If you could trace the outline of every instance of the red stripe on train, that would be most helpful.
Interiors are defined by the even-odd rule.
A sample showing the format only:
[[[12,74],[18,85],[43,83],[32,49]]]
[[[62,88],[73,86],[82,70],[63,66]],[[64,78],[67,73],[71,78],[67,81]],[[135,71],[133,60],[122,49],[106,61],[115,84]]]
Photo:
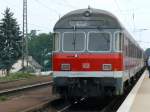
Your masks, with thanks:
[[[122,71],[123,69],[123,57],[121,53],[117,53],[101,54],[92,54],[88,53],[80,54],[73,54],[72,54],[57,53],[53,54],[53,71],[61,71],[61,64],[70,64],[71,70],[72,71],[102,71],[102,68],[103,64],[111,64],[112,66],[112,71]],[[87,65],[89,64],[91,66],[87,67],[83,67],[84,65],[88,64]]]

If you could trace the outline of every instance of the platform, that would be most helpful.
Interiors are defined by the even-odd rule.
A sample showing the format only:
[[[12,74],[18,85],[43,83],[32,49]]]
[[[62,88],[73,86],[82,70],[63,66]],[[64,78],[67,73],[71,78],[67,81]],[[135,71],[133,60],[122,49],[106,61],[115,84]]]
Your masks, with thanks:
[[[125,100],[118,110],[117,112],[150,112],[150,80],[148,75],[148,71],[146,70],[142,75],[141,77],[135,86]]]
[[[131,106],[130,112],[150,112],[150,80],[148,75],[148,71],[146,71],[145,74],[145,76],[139,89],[133,102],[132,107]]]

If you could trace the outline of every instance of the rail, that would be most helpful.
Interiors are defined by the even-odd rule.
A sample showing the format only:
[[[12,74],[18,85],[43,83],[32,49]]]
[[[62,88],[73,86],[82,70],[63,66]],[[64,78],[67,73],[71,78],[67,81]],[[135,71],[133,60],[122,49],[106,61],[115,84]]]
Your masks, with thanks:
[[[32,89],[38,87],[49,85],[53,83],[53,81],[48,81],[50,82],[45,82],[37,84],[29,85],[24,86],[15,88],[2,90],[0,91],[0,95],[6,95],[11,94],[16,92],[23,91],[28,89]]]

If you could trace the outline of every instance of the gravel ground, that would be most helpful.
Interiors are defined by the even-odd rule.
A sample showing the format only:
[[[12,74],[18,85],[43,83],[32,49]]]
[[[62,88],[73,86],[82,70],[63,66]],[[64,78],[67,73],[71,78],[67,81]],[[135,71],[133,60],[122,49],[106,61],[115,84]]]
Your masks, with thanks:
[[[24,112],[24,110],[29,110],[27,109],[32,108],[36,106],[42,104],[40,103],[46,102],[52,100],[56,98],[54,95],[53,97],[51,93],[51,89],[52,89],[50,85],[49,86],[38,88],[30,91],[24,92],[25,93],[21,95],[21,96],[13,98],[13,99],[1,102],[0,103],[0,112]]]

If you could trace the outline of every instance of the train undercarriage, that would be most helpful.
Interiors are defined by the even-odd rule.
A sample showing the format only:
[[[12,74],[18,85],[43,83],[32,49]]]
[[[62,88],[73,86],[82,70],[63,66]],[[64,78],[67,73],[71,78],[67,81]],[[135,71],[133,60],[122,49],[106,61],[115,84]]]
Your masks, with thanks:
[[[118,94],[122,94],[122,79],[106,78],[73,78],[59,77],[54,79],[53,92],[54,94],[58,93],[59,94],[63,97],[70,99],[74,98],[87,97],[99,97],[112,96]]]

